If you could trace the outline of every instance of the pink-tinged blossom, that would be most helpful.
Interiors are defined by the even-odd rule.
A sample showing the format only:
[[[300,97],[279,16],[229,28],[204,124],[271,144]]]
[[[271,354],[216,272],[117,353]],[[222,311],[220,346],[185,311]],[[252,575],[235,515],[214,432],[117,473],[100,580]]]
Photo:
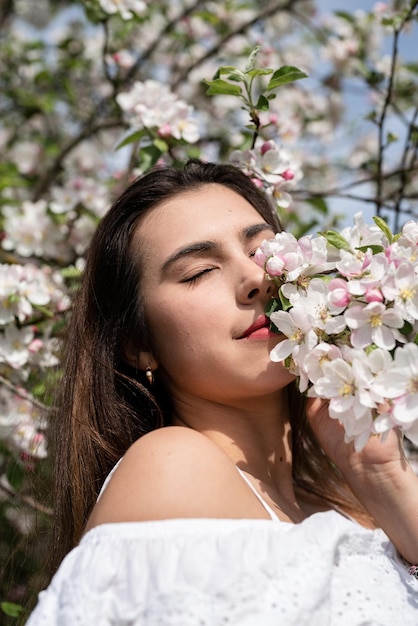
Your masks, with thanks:
[[[318,278],[313,278],[310,282],[305,292],[300,292],[290,297],[290,302],[299,308],[303,309],[308,318],[309,322],[315,330],[323,331],[328,334],[337,334],[343,331],[346,325],[344,317],[340,314],[344,308],[336,306],[329,302],[328,297],[328,286],[324,281]]]
[[[266,271],[267,277],[277,286],[282,306],[287,299],[286,311],[280,310],[271,314],[271,319],[285,338],[271,352],[271,360],[284,361],[289,370],[299,376],[299,389],[310,396],[328,399],[330,415],[344,425],[346,442],[353,441],[357,450],[361,450],[372,433],[384,434],[396,425],[413,440],[418,442],[418,345],[414,344],[418,337],[418,226],[410,222],[399,236],[387,235],[378,228],[365,225],[361,216],[357,214],[354,228],[342,230],[343,242],[332,233],[315,238],[303,237],[298,240],[291,235],[280,233],[272,240],[264,241],[256,254],[257,261]],[[326,274],[334,276],[329,281]]]
[[[303,274],[310,275],[315,273],[321,264],[328,265],[326,262],[326,242],[322,243],[308,236],[303,237],[298,240],[290,233],[284,232],[276,233],[274,240],[264,240],[255,255],[255,261],[261,266],[265,268],[268,273],[275,277],[280,276],[283,281],[293,281]]]
[[[340,261],[336,263],[337,270],[346,278],[358,278],[363,276],[371,262],[373,254],[369,248],[366,253],[360,252],[354,254],[345,250],[340,250]]]
[[[413,321],[418,320],[418,277],[415,272],[412,264],[408,262],[402,262],[394,272],[392,279],[385,282],[382,286],[382,291],[386,299],[394,302],[394,306],[399,314],[408,321]]]
[[[136,59],[134,55],[128,49],[122,49],[117,52],[111,55],[106,55],[106,62],[110,65],[115,65],[121,68],[126,69],[130,69],[134,64]]]
[[[44,420],[39,419],[33,409],[33,405],[27,400],[13,394],[6,390],[2,390],[0,397],[0,440],[7,441],[10,445],[11,449],[21,454],[29,455],[32,458],[45,458],[47,454],[45,437],[42,431],[46,426]]]
[[[327,296],[330,303],[334,306],[344,308],[348,305],[351,300],[351,295],[348,288],[348,282],[340,278],[334,278],[328,283],[328,287],[329,291]]]
[[[351,342],[354,348],[365,348],[370,345],[374,344],[383,349],[390,350],[394,348],[397,341],[402,341],[403,339],[398,330],[404,326],[404,321],[394,308],[386,308],[385,305],[379,302],[373,302],[365,306],[355,305],[350,307],[344,312],[344,317],[348,327],[352,329],[351,336]]]
[[[365,292],[364,296],[365,300],[369,303],[378,302],[383,302],[384,298],[382,293],[380,289],[376,287],[372,288],[368,288]]]
[[[291,154],[273,141],[270,140],[265,142],[259,147],[253,149],[244,151],[236,150],[231,153],[230,158],[231,163],[239,167],[248,175],[261,181],[269,194],[272,194],[278,205],[284,208],[288,208],[292,202],[292,198],[290,192],[303,176],[300,162]]]
[[[390,413],[392,420],[396,426],[400,426],[410,439],[418,446],[418,345],[414,343],[409,343],[396,349],[393,362],[389,368],[376,377],[373,386],[377,393],[392,401],[392,407]]]
[[[347,277],[351,278],[347,284],[350,293],[357,296],[364,296],[368,293],[372,296],[373,292],[376,288],[380,288],[384,281],[385,281],[390,269],[388,261],[386,257],[383,253],[372,255],[371,250],[368,250],[363,260],[360,274],[356,275],[352,274]]]
[[[171,136],[177,139],[184,139],[190,143],[196,142],[200,136],[197,123],[193,116],[194,112],[193,108],[175,94],[165,85],[152,79],[142,82],[138,81],[133,84],[129,91],[118,94],[117,100],[131,129],[142,128],[154,129],[165,137]]]

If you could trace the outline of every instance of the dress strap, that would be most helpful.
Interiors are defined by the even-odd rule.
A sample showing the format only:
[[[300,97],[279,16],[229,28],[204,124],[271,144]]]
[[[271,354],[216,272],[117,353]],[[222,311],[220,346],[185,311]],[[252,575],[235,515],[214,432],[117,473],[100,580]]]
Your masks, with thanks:
[[[122,460],[123,457],[121,457],[114,466],[109,473],[106,478],[102,486],[98,495],[96,503],[100,499],[102,495],[114,473]]]
[[[236,466],[238,472],[253,492],[264,508],[270,516],[273,521],[281,522],[278,516],[268,504],[262,497],[261,495],[250,481],[248,477],[245,474],[240,468]]]

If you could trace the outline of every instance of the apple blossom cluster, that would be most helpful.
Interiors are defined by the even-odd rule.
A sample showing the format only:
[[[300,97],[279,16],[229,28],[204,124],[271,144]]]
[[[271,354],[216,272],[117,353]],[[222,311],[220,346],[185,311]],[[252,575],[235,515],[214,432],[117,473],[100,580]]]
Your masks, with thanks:
[[[322,57],[325,62],[332,62],[338,68],[348,74],[355,74],[361,71],[361,59],[367,57],[370,61],[375,62],[379,59],[384,29],[382,18],[388,15],[388,6],[377,2],[373,9],[370,13],[360,9],[355,10],[349,15],[343,12],[325,16],[322,26],[329,36],[322,50]]]
[[[398,428],[417,446],[418,439],[418,222],[408,221],[399,234],[393,235],[382,218],[375,218],[375,226],[366,225],[360,213],[355,216],[355,226],[343,229],[340,233],[331,230],[317,237],[305,236],[297,240],[291,233],[279,232],[273,240],[264,241],[255,256],[256,262],[265,269],[267,277],[278,287],[278,296],[269,314],[274,327],[284,337],[271,352],[271,360],[283,363],[299,378],[299,388],[309,396],[329,399],[329,414],[344,426],[346,442],[353,441],[357,450],[361,449],[372,434],[383,434],[393,428]]]
[[[155,80],[150,79],[143,82],[137,81],[132,85],[131,89],[117,95],[116,100],[124,113],[126,120],[133,130],[143,128],[156,130],[162,139],[172,137],[178,140],[182,139],[189,143],[194,143],[198,141],[200,136],[196,120],[193,117],[193,107],[181,99],[166,86]]]
[[[301,179],[303,175],[300,164],[295,157],[272,140],[267,140],[260,146],[247,151],[236,150],[231,153],[230,158],[231,163],[241,168],[253,181],[258,186],[263,188],[268,193],[273,196],[278,205],[284,208],[288,208],[292,202],[292,198],[289,192]]]
[[[31,402],[7,389],[0,387],[0,440],[8,443],[11,449],[18,453],[28,468],[30,468],[33,459],[38,459],[45,458],[47,454],[46,442],[44,432],[46,425],[45,418],[41,418],[33,408]],[[25,392],[22,388],[21,392],[23,396]]]
[[[147,10],[147,3],[142,0],[99,0],[99,3],[102,10],[109,15],[119,14],[123,20],[130,20],[136,15],[141,15]]]
[[[43,322],[41,329],[36,326],[36,319],[44,317],[46,309],[51,317],[56,313],[66,310],[69,304],[61,276],[47,267],[41,269],[31,264],[24,265],[12,264],[0,264],[0,375],[12,380],[16,383],[26,380],[32,370],[56,366],[59,362],[56,355],[58,340],[51,335],[51,331],[47,322]]]

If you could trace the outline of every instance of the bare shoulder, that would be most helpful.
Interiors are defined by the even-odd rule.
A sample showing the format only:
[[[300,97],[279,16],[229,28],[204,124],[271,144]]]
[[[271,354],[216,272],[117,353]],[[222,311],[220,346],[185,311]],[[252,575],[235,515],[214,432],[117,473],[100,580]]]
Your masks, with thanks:
[[[158,520],[162,519],[202,517],[215,518],[235,518],[246,517],[246,509],[254,503],[233,463],[222,450],[206,436],[187,428],[173,426],[154,431],[142,437],[131,446],[116,470],[102,496],[94,509],[87,526],[87,530],[99,524],[112,522]]]

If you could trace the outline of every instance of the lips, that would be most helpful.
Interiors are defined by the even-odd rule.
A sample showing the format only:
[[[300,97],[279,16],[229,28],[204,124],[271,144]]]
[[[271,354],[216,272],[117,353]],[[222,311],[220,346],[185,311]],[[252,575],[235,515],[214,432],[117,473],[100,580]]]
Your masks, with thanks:
[[[265,315],[260,315],[257,319],[251,326],[247,328],[244,332],[238,339],[243,339],[252,336],[256,337],[257,336],[269,337],[271,333],[270,328],[270,323],[269,318]]]

